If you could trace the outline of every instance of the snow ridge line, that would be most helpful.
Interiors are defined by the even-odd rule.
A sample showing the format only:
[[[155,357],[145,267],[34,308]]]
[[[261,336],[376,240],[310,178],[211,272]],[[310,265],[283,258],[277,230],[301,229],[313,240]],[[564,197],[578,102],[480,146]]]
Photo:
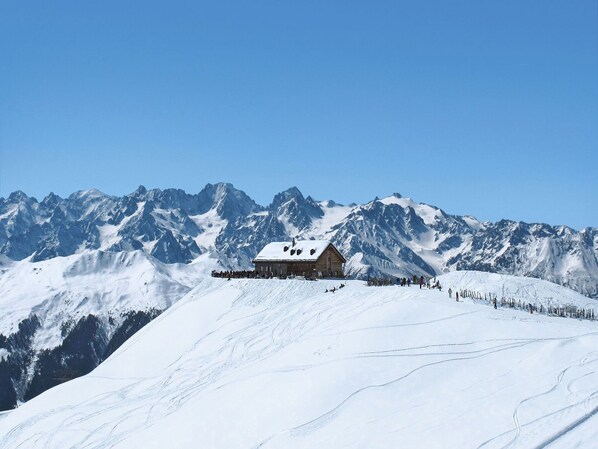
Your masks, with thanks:
[[[567,426],[534,448],[535,449],[543,449],[547,447],[557,440],[564,436],[572,430],[574,429],[598,414],[598,406],[597,406],[589,412],[584,415],[571,423]]]

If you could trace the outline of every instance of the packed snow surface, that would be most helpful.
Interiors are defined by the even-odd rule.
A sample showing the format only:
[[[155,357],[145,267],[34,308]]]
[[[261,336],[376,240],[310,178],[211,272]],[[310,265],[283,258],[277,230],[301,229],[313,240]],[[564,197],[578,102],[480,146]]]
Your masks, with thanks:
[[[508,448],[595,448],[598,435],[598,323],[539,315],[450,300],[446,292],[408,287],[368,287],[359,281],[348,281],[343,289],[338,281],[206,279],[128,341],[93,373],[49,390],[0,419],[0,448],[263,448]],[[542,296],[542,284],[535,287]]]

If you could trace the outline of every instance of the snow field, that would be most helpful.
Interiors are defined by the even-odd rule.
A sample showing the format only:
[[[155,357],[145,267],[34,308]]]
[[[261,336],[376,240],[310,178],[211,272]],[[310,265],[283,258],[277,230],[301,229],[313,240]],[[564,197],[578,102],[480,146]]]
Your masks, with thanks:
[[[207,279],[203,280],[181,300],[125,343],[117,352],[90,374],[52,389],[0,419],[0,448],[189,448],[202,447],[225,448],[385,448],[408,447],[443,448],[491,448],[592,447],[598,436],[598,325],[594,322],[555,318],[449,300],[447,293],[413,287],[366,287],[363,282],[353,281],[334,293],[324,293],[326,288],[338,287],[341,281]]]

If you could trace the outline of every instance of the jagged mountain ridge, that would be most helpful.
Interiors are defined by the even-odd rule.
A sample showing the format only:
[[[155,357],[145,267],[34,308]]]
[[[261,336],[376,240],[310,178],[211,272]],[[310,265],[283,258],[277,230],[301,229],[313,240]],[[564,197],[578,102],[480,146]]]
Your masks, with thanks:
[[[457,269],[471,269],[541,278],[570,287],[589,296],[598,297],[598,229],[589,227],[578,232],[566,226],[554,226],[502,220],[496,223],[481,222],[470,216],[451,215],[436,207],[418,203],[397,194],[361,205],[343,206],[330,201],[317,201],[293,187],[276,195],[269,206],[260,206],[243,192],[226,183],[209,184],[197,194],[189,194],[180,189],[148,190],[141,186],[133,193],[120,197],[109,196],[96,190],[81,191],[64,198],[51,194],[39,202],[19,191],[0,199],[0,253],[16,260],[27,258],[36,261],[98,249],[111,252],[141,250],[166,263],[188,263],[203,254],[215,259],[225,268],[244,269],[251,267],[251,259],[268,242],[293,238],[330,238],[347,256],[347,274],[361,278],[376,275],[438,274]]]

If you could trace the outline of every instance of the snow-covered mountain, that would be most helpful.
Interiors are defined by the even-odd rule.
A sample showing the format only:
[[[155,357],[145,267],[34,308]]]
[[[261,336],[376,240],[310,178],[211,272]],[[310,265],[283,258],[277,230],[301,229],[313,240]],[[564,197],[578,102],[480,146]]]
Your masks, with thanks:
[[[501,220],[497,223],[481,222],[470,216],[451,215],[436,207],[418,203],[397,194],[361,205],[343,206],[331,201],[317,201],[294,188],[277,194],[269,206],[261,206],[230,184],[207,185],[199,194],[188,194],[179,189],[148,190],[143,187],[124,197],[112,197],[95,190],[76,192],[64,200],[52,193],[40,202],[20,192],[14,192],[6,199],[0,199],[0,253],[14,260],[28,259],[38,261],[96,250],[113,252],[142,250],[165,263],[189,263],[201,255],[217,259],[222,267],[234,269],[251,269],[251,260],[265,244],[277,240],[288,240],[292,237],[332,239],[348,259],[347,274],[361,278],[377,275],[439,274],[453,270],[476,270],[536,277],[567,286],[589,296],[598,297],[598,228],[588,228],[578,231],[566,227]]]
[[[347,281],[343,289],[325,292],[339,286],[338,279],[313,282],[295,280],[213,279],[205,277],[179,301],[138,332],[90,374],[51,389],[0,418],[0,448],[27,449],[176,447],[181,448],[391,448],[402,447],[483,449],[504,448],[591,448],[598,439],[598,337],[596,322],[554,317],[448,299],[448,293],[414,287],[367,287],[363,281]],[[595,301],[545,281],[479,273],[459,272],[439,277],[445,286],[483,291],[507,288],[510,294],[524,301],[562,301],[584,306]],[[76,255],[72,263],[82,264]]]
[[[17,403],[31,398],[51,387],[89,372],[139,329],[168,308],[196,285],[199,278],[209,276],[209,272],[217,263],[201,255],[193,264],[164,264],[140,250],[119,253],[96,250],[78,254],[35,262],[27,260],[11,261],[3,257],[0,273],[0,410],[13,408]]]

